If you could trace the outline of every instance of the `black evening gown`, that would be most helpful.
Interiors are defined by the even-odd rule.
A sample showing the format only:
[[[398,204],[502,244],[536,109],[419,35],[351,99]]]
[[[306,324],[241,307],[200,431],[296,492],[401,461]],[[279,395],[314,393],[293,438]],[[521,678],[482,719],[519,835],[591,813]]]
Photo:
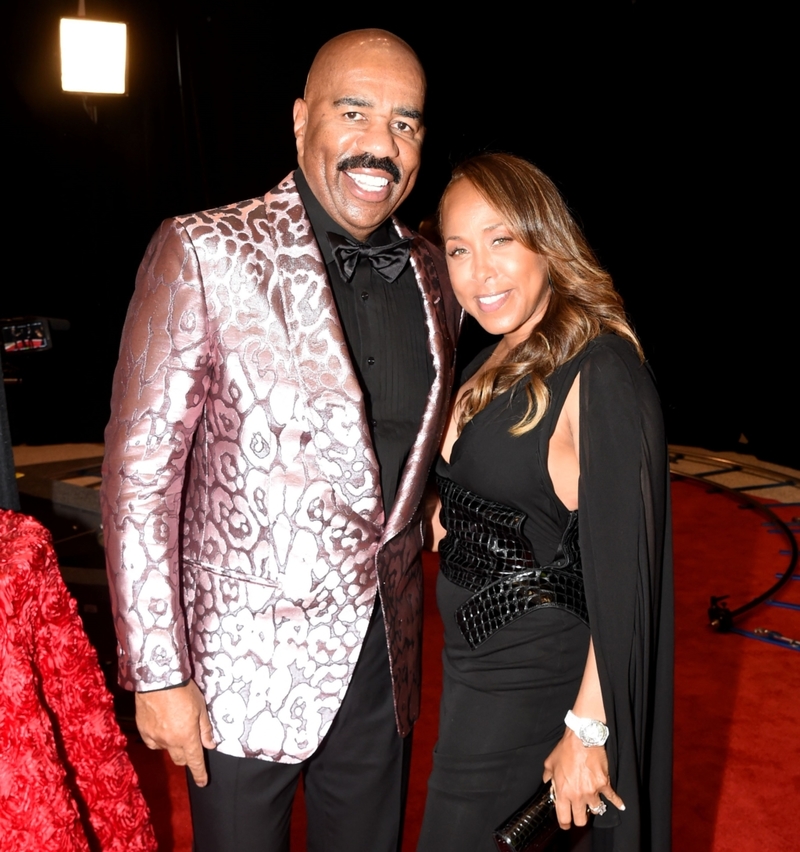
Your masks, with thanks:
[[[666,460],[658,399],[649,373],[629,343],[613,335],[602,335],[549,377],[550,405],[538,427],[516,438],[508,430],[521,419],[528,403],[522,387],[498,397],[467,425],[454,445],[449,464],[440,458],[436,473],[485,498],[521,510],[527,515],[522,529],[539,564],[552,562],[570,515],[554,492],[547,468],[549,442],[574,379],[581,373],[579,529],[588,607],[611,736],[608,745],[612,783],[628,806],[623,816],[610,806],[606,817],[596,819],[596,848],[669,850],[670,733],[671,729],[671,581],[664,585],[664,556],[669,556]],[[590,630],[575,614],[553,607],[535,609],[501,628],[473,651],[459,629],[454,612],[473,594],[439,574],[436,597],[444,623],[443,684],[439,733],[418,852],[492,852],[492,830],[529,797],[541,781],[544,760],[564,733],[563,719],[578,693],[588,650]],[[608,523],[609,505],[614,528],[597,531],[597,523]],[[488,356],[487,350],[470,366],[473,373]]]

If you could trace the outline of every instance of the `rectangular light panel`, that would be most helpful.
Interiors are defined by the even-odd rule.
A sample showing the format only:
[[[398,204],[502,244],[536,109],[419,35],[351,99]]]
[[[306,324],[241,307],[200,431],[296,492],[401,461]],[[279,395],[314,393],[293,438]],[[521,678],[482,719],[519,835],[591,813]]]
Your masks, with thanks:
[[[62,89],[67,92],[124,94],[126,89],[126,50],[127,24],[95,21],[82,18],[62,18],[60,22],[60,32],[62,75]]]

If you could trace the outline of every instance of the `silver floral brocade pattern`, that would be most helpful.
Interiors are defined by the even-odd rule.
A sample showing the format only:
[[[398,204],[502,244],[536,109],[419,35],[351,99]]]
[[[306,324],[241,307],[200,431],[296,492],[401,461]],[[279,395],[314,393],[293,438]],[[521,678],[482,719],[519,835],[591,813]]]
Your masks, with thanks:
[[[419,503],[441,432],[452,378],[453,347],[461,314],[448,287],[440,255],[416,235],[411,257],[423,297],[436,380],[388,522],[384,523],[377,462],[370,442],[361,394],[310,225],[291,178],[265,197],[165,222],[154,237],[142,263],[124,331],[112,398],[112,417],[106,432],[103,497],[105,538],[120,655],[120,682],[129,689],[155,689],[194,677],[204,693],[219,747],[225,753],[288,762],[302,761],[315,751],[339,708],[355,666],[380,584],[393,678],[398,728],[405,735],[418,714],[421,598]]]

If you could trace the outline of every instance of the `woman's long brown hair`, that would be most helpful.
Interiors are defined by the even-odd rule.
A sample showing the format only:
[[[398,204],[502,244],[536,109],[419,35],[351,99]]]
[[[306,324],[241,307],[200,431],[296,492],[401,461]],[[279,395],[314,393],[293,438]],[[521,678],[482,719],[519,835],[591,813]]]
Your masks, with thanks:
[[[529,379],[523,387],[529,401],[525,415],[510,431],[517,436],[534,428],[544,415],[551,400],[546,380],[556,368],[578,354],[592,339],[605,332],[613,332],[629,340],[643,359],[642,347],[627,320],[621,298],[614,288],[611,277],[600,265],[552,181],[535,166],[523,159],[509,154],[483,154],[468,160],[455,169],[439,205],[440,226],[445,201],[451,188],[460,181],[469,181],[480,194],[501,216],[517,240],[546,259],[551,294],[545,313],[527,340],[513,349],[503,362],[482,372],[474,386],[463,394],[457,413],[459,431],[493,399],[513,388],[524,378]]]

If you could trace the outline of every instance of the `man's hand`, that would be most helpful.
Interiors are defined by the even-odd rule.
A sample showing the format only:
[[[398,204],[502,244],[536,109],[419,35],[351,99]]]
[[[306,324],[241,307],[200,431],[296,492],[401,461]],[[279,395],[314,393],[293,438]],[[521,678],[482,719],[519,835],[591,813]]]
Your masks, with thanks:
[[[196,784],[201,787],[206,786],[208,779],[204,759],[203,748],[212,749],[216,747],[206,706],[202,694],[193,680],[185,686],[152,692],[135,693],[136,722],[145,745],[152,749],[167,749],[174,764],[188,767]]]

